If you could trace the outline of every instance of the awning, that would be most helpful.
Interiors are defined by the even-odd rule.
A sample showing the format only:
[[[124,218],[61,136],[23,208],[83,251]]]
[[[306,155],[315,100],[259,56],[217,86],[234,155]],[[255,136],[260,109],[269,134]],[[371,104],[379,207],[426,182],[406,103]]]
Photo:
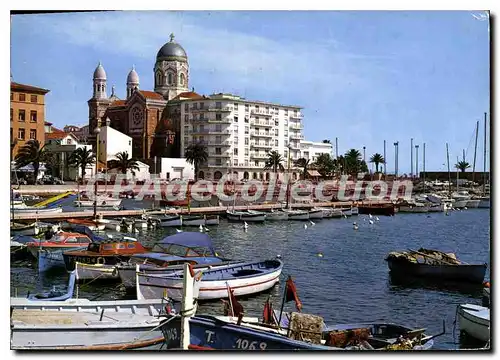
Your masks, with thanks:
[[[316,170],[307,170],[308,174],[313,177],[321,177],[321,174]]]

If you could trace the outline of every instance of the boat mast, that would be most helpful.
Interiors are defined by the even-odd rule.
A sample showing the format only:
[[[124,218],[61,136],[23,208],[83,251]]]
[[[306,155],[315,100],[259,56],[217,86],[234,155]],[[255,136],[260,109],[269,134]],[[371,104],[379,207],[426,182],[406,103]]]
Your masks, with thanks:
[[[457,163],[456,167],[457,171],[457,177],[456,181],[457,185],[456,184],[457,188],[457,194],[459,191],[459,170],[458,165],[459,161],[459,157],[457,155]]]
[[[288,148],[287,175],[287,180],[286,199],[286,208],[289,208],[290,204],[291,205],[289,201],[290,193],[290,154],[291,148],[289,143]]]
[[[425,164],[425,153],[426,145],[424,141],[423,146],[423,185],[423,189],[425,195],[426,187],[426,181]]]
[[[450,171],[449,156],[448,143],[446,143],[447,160],[448,174],[448,181],[449,185],[448,186],[450,199],[451,197],[451,175]]]
[[[474,156],[473,161],[473,169],[472,182],[476,181],[475,180],[475,173],[476,159],[477,145],[478,135],[478,131],[479,121],[477,121],[476,124],[475,142]]]
[[[484,144],[483,163],[483,197],[485,194],[486,172],[486,155],[487,137],[486,139],[487,133],[487,114],[485,111],[484,116]]]

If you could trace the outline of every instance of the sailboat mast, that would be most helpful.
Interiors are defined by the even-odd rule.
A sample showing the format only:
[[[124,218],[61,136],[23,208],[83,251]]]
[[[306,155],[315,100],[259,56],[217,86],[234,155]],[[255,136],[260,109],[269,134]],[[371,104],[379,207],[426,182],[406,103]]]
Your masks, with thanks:
[[[473,163],[473,170],[472,181],[474,184],[475,178],[475,173],[476,159],[477,145],[478,135],[478,131],[479,121],[477,121],[476,125],[475,142],[474,154]]]
[[[486,173],[486,155],[487,137],[486,139],[487,133],[487,114],[485,111],[484,116],[484,144],[483,163],[483,197],[485,193]]]
[[[423,185],[424,183],[423,187],[424,193],[425,195],[426,187],[426,172],[425,163],[426,165],[425,159],[425,155],[426,145],[424,141],[423,146]]]
[[[450,171],[449,156],[448,143],[446,143],[447,160],[448,174],[448,180],[449,186],[448,184],[449,191],[449,195],[451,198],[451,175]]]
[[[459,161],[459,157],[457,155],[457,166],[456,164],[457,172],[457,177],[456,182],[457,184],[456,183],[457,189],[457,194],[459,191],[459,169],[458,165]]]

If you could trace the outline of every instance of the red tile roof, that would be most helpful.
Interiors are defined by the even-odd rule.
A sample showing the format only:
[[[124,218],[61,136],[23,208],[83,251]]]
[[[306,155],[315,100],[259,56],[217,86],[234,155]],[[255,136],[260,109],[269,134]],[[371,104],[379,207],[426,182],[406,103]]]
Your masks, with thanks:
[[[63,132],[52,132],[50,133],[45,133],[45,139],[48,140],[59,140],[64,138],[70,134]]]
[[[179,94],[179,95],[172,99],[173,100],[180,100],[181,98],[196,99],[200,99],[204,97],[199,94],[195,92],[191,91],[189,92],[184,92]]]
[[[125,100],[117,100],[113,102],[112,102],[110,106],[110,107],[114,107],[123,106],[127,103],[126,102]]]
[[[30,85],[22,84],[14,82],[11,82],[11,90],[17,90],[31,92],[35,92],[45,94],[49,92],[50,90]]]
[[[163,96],[157,93],[152,91],[140,90],[138,91],[145,97],[151,99],[163,100],[164,99]]]

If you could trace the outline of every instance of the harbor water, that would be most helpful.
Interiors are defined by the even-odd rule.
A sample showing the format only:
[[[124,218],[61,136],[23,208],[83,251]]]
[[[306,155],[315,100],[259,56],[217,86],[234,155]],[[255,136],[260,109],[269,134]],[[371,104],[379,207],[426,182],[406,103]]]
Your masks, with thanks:
[[[427,328],[426,334],[436,334],[441,332],[443,319],[446,325],[446,334],[435,339],[434,349],[457,349],[462,347],[459,338],[458,324],[454,325],[457,305],[466,303],[481,304],[482,286],[449,285],[445,287],[424,283],[407,278],[401,273],[403,279],[391,279],[385,257],[390,251],[427,248],[456,253],[457,258],[468,263],[488,263],[487,278],[489,280],[490,254],[490,209],[470,209],[462,211],[452,211],[448,217],[441,213],[419,214],[398,214],[392,217],[380,217],[370,225],[368,216],[362,215],[348,218],[315,220],[315,225],[308,222],[268,222],[264,224],[249,224],[248,229],[244,229],[243,224],[222,221],[218,227],[210,227],[209,233],[220,256],[241,260],[252,260],[270,258],[280,255],[284,263],[281,283],[269,292],[240,300],[248,316],[261,316],[263,305],[268,296],[272,296],[275,308],[279,308],[285,279],[289,275],[293,276],[305,312],[322,316],[327,324],[381,321],[398,323],[417,328]],[[67,276],[63,271],[38,276],[35,263],[24,262],[11,264],[11,295],[25,296],[29,292],[66,284]],[[78,291],[79,297],[104,300],[123,298],[127,297],[121,285],[95,283],[80,285]],[[163,228],[155,231],[139,233],[135,236],[146,246],[176,232],[175,228]],[[199,313],[222,314],[222,304],[220,300],[199,305]],[[293,310],[293,303],[287,303],[285,309]],[[353,222],[357,222],[359,229],[353,230]],[[199,231],[194,227],[189,231]]]

